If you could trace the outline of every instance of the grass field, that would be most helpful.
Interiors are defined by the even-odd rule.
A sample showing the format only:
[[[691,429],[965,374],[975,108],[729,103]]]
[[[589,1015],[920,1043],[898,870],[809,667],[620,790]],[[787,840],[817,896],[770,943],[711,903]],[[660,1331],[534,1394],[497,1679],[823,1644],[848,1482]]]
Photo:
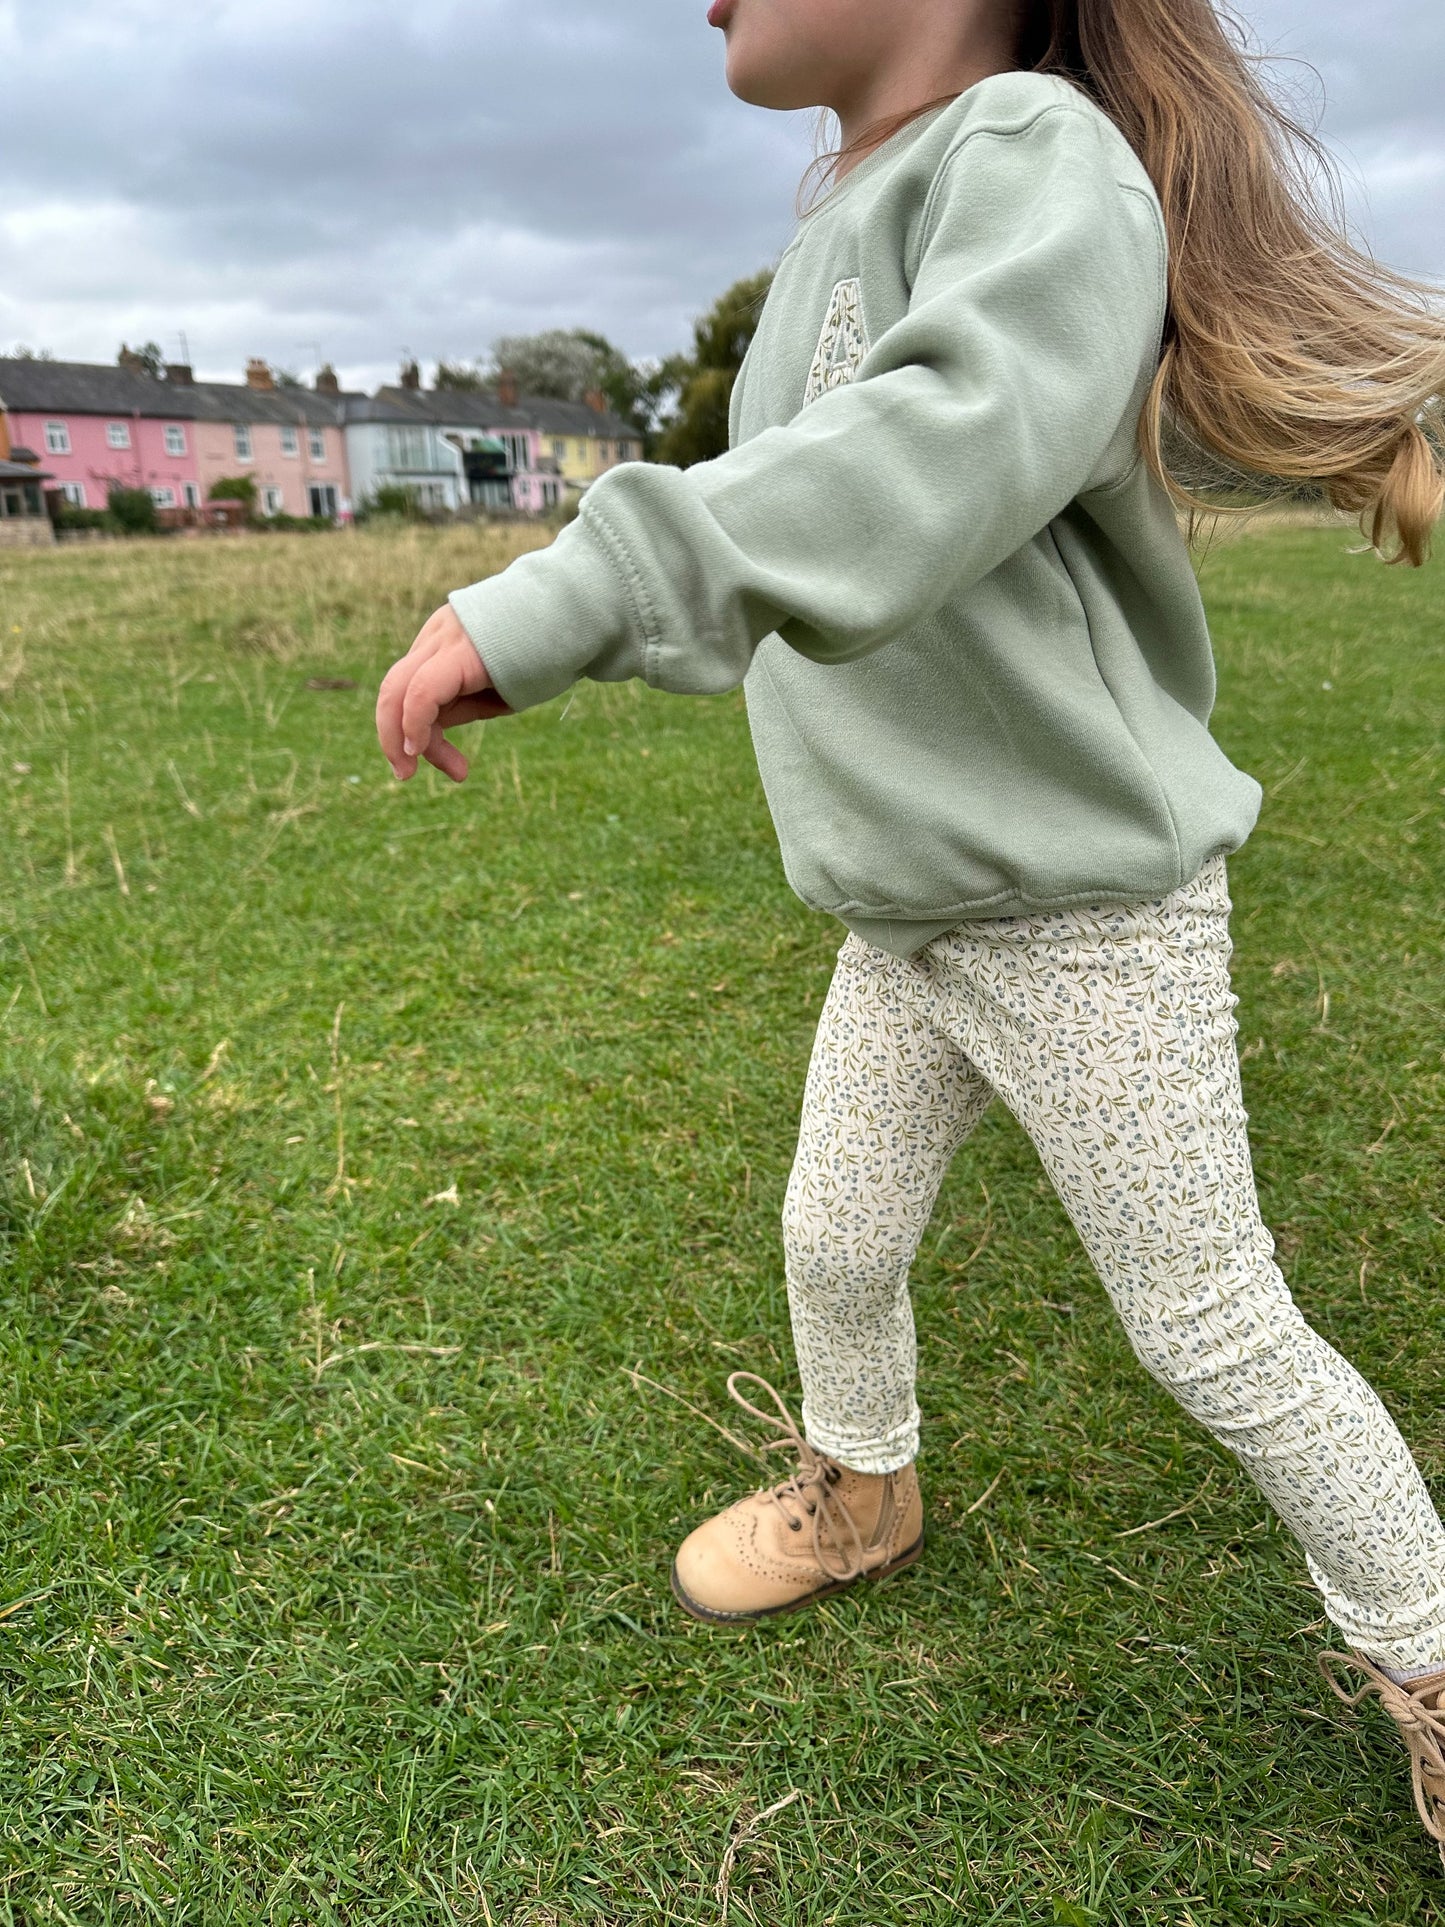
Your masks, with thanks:
[[[1138,1370],[1022,1134],[996,1109],[954,1165],[916,1272],[932,1547],[913,1573],[761,1631],[722,1637],[679,1616],[665,1590],[670,1550],[697,1517],[753,1482],[750,1465],[680,1401],[731,1424],[722,1380],[743,1365],[792,1383],[777,1225],[811,1032],[841,932],[788,895],[750,756],[741,696],[689,702],[608,686],[475,733],[472,782],[394,785],[371,739],[374,680],[448,588],[501,562],[513,537],[424,532],[67,550],[0,559],[0,775],[7,882],[0,908],[0,1534],[0,1923],[836,1923],[1394,1924],[1444,1919],[1445,1879],[1411,1812],[1404,1752],[1379,1711],[1345,1713],[1314,1671],[1326,1630],[1300,1557],[1231,1462]],[[1232,865],[1244,1073],[1265,1214],[1305,1310],[1380,1385],[1438,1487],[1445,1486],[1441,1339],[1443,578],[1380,568],[1337,530],[1281,529],[1220,544],[1202,567],[1222,664],[1217,735],[1268,790],[1261,828]]]

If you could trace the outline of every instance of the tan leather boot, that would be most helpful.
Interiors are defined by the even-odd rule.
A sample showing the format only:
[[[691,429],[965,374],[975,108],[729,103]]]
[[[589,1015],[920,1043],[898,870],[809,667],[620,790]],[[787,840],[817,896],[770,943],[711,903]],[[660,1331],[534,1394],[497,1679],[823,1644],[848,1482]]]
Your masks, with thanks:
[[[798,1467],[784,1482],[749,1495],[695,1529],[681,1545],[672,1568],[672,1589],[682,1607],[695,1617],[715,1623],[740,1624],[791,1611],[838,1592],[862,1578],[881,1576],[913,1563],[921,1554],[924,1536],[921,1499],[914,1465],[886,1475],[859,1474],[812,1448],[802,1436],[777,1390],[755,1374],[742,1372],[729,1377],[728,1392],[752,1415],[779,1425],[779,1434],[762,1448],[795,1451]],[[778,1417],[749,1403],[736,1388],[745,1379],[759,1385],[776,1405]]]
[[[1410,1755],[1415,1802],[1422,1825],[1437,1845],[1445,1865],[1445,1670],[1399,1684],[1360,1651],[1346,1653],[1328,1652],[1319,1655],[1320,1668],[1329,1684],[1344,1703],[1355,1708],[1369,1695],[1378,1695],[1386,1711],[1393,1717]],[[1338,1680],[1333,1669],[1338,1663],[1364,1674],[1366,1682],[1353,1693]]]

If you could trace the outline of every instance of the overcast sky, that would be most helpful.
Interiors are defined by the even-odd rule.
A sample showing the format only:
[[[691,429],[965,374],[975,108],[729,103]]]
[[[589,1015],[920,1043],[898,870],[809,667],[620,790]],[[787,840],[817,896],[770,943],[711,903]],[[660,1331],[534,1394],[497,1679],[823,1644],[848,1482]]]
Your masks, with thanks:
[[[320,353],[358,387],[392,379],[403,348],[423,358],[477,358],[499,334],[578,324],[602,330],[635,357],[685,346],[690,321],[728,282],[773,260],[791,232],[793,197],[812,139],[806,117],[765,114],[732,101],[722,81],[722,37],[704,23],[706,0],[174,0],[0,0],[0,348],[22,341],[71,359],[111,359],[120,340],[156,339],[174,357],[184,330],[199,375],[236,380],[249,353],[310,374]],[[1324,127],[1352,183],[1352,212],[1369,244],[1388,262],[1445,282],[1445,5],[1431,0],[1250,0],[1245,10],[1268,49],[1314,63],[1324,81]]]

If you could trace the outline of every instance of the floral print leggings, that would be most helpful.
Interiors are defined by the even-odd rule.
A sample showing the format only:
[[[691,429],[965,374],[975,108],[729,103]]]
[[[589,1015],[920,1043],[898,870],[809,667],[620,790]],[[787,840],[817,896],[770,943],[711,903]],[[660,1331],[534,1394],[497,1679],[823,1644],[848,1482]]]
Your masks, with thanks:
[[[1332,1621],[1353,1645],[1400,1672],[1445,1666],[1445,1531],[1399,1431],[1370,1385],[1305,1323],[1280,1273],[1257,1205],[1235,1047],[1225,863],[1212,857],[1190,883],[1153,903],[1112,903],[959,925],[905,960],[848,936],[824,1007],[806,1085],[800,1140],[783,1213],[786,1272],[809,1442],[858,1471],[894,1471],[917,1455],[919,1424],[908,1272],[949,1161],[997,1094],[1028,1132],[1145,1368],[1245,1466],[1301,1544]]]

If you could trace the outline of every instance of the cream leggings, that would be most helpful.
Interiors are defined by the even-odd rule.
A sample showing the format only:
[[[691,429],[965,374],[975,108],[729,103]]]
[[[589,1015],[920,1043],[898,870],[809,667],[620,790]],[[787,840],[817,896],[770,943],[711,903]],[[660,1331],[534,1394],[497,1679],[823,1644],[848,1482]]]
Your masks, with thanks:
[[[1192,882],[1154,903],[1098,906],[960,925],[905,961],[848,936],[824,1007],[806,1086],[799,1146],[783,1212],[787,1276],[808,1440],[852,1468],[879,1473],[904,1466],[918,1451],[915,1335],[906,1281],[949,1160],[997,1095],[1028,1132],[1145,1368],[1243,1464],[1300,1542],[1331,1619],[1351,1643],[1398,1671],[1445,1665],[1445,1532],[1399,1431],[1369,1384],[1304,1322],[1277,1267],[1256,1200],[1235,1046],[1225,862],[1213,857]]]

